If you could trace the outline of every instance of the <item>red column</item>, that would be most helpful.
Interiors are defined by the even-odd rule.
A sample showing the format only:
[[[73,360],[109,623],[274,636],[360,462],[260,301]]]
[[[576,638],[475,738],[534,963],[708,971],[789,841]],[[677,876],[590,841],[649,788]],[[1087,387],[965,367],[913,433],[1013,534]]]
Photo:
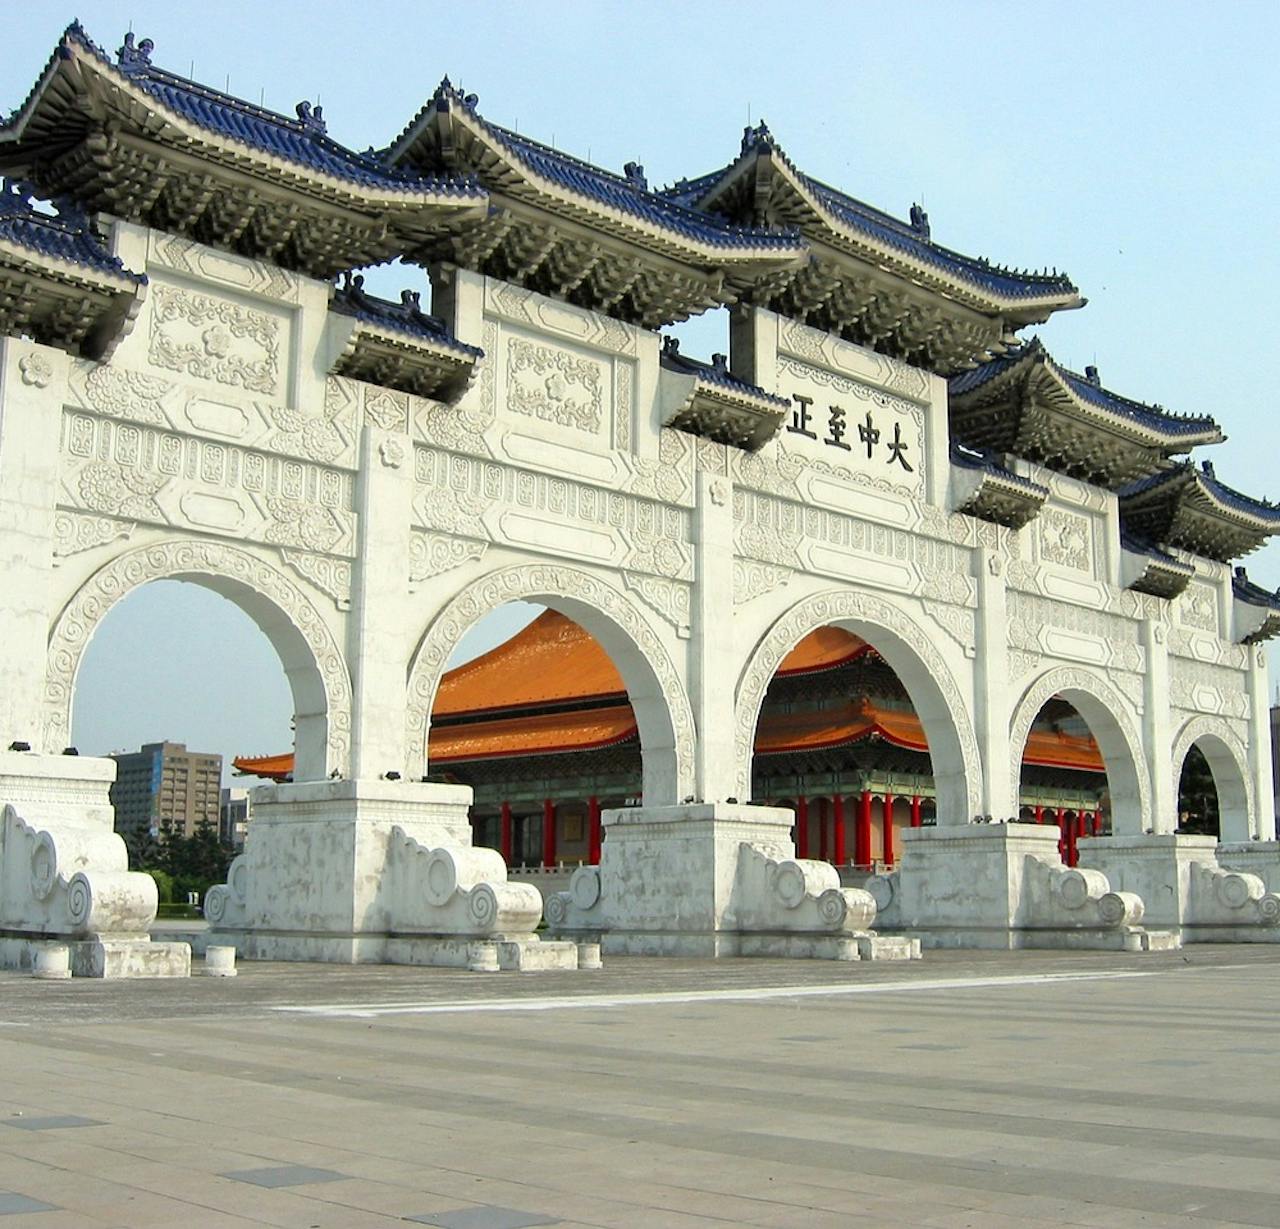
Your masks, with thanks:
[[[843,796],[836,794],[833,800],[833,863],[839,867],[847,862],[846,850],[846,835]]]
[[[600,863],[602,841],[601,808],[597,797],[593,796],[589,800],[589,806],[588,859],[590,864],[595,865]]]
[[[893,818],[894,796],[889,793],[885,793],[883,801],[883,861],[888,866],[892,866],[895,860]]]
[[[1037,824],[1042,824],[1045,822],[1044,817],[1044,809],[1042,805],[1036,805],[1034,809],[1034,822]]]
[[[870,791],[864,790],[861,795],[855,833],[854,863],[858,866],[865,867],[871,865],[871,834],[872,796]]]
[[[922,826],[922,817],[921,810],[922,800],[920,796],[916,795],[911,798],[910,826],[914,828],[918,828]]]
[[[819,834],[819,859],[825,861],[829,860],[828,827],[827,823],[830,804],[828,799],[823,798],[819,800],[818,814]]]
[[[512,817],[510,803],[504,800],[501,807],[500,836],[500,849],[504,862],[510,867],[512,863],[513,848]]]
[[[552,868],[556,865],[556,808],[553,800],[547,799],[544,803],[543,826],[543,867]]]
[[[796,828],[796,858],[808,859],[808,803],[806,797],[801,796],[797,799],[795,824]]]

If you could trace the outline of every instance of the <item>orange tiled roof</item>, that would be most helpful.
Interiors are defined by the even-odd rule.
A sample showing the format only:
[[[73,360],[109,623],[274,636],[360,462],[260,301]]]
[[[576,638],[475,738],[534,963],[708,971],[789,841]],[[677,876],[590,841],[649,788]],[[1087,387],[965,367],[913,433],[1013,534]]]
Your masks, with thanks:
[[[637,735],[637,724],[630,704],[541,715],[518,715],[494,720],[470,722],[453,726],[431,728],[428,761],[435,764],[461,761],[591,750],[622,743]]]

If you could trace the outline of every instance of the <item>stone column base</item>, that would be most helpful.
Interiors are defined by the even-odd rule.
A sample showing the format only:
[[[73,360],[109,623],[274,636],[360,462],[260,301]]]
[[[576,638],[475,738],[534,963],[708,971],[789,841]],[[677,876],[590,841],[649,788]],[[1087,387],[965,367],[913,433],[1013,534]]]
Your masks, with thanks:
[[[471,795],[466,787],[384,780],[338,780],[259,787],[253,793],[253,817],[244,853],[230,866],[227,883],[210,890],[205,903],[210,943],[234,945],[241,959],[343,963],[395,963],[471,968],[470,947],[479,940],[496,943],[500,968],[577,968],[576,945],[542,943],[534,933],[542,911],[541,897],[534,886],[510,883],[498,852],[472,846],[467,812]]]
[[[1096,871],[1066,868],[1059,856],[1057,827],[1012,823],[909,829],[902,831],[902,857],[899,869],[870,879],[866,886],[877,902],[880,929],[917,938],[924,947],[1008,949],[1089,949],[1131,951],[1163,950],[1177,946],[1176,937],[1149,932],[1143,925],[1143,901],[1133,893],[1112,891],[1107,878]]]
[[[154,880],[147,874],[129,871],[125,842],[114,832],[109,790],[115,775],[115,763],[106,759],[0,751],[0,947],[0,968],[32,969],[40,946],[54,942],[68,947],[72,975],[103,978],[184,977],[190,972],[190,948],[184,943],[153,943],[147,931],[156,914],[157,894]]]
[[[584,866],[574,873],[568,891],[548,894],[546,912],[550,932],[568,937],[598,937],[604,953],[699,957],[767,956],[846,960],[919,958],[918,944],[884,940],[868,929],[875,913],[874,901],[864,891],[841,888],[836,870],[826,863],[795,859],[789,832],[793,817],[789,810],[736,804],[695,804],[660,808],[632,808],[604,813],[605,838],[600,866]]]
[[[1140,894],[1146,903],[1148,923],[1180,935],[1183,942],[1280,942],[1280,897],[1269,890],[1263,878],[1242,868],[1253,860],[1264,865],[1271,855],[1265,847],[1276,843],[1249,843],[1248,852],[1227,854],[1231,867],[1219,864],[1218,844],[1214,837],[1176,834],[1147,834],[1143,835],[1090,838],[1079,843],[1080,866],[1101,870],[1115,886]]]

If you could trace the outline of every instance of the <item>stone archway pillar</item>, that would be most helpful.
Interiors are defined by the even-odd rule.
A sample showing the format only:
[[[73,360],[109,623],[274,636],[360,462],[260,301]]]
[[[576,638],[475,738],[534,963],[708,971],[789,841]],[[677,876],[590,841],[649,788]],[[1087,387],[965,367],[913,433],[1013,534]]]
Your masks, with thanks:
[[[57,754],[63,747],[44,747],[43,705],[49,622],[48,599],[58,476],[60,414],[48,412],[51,399],[64,398],[69,358],[61,352],[13,338],[0,338],[0,525],[4,526],[3,582],[5,594],[0,631],[0,750],[16,741],[28,743],[35,750]]]
[[[1248,769],[1250,773],[1255,810],[1253,836],[1260,841],[1274,841],[1276,837],[1276,819],[1273,789],[1273,755],[1268,697],[1268,674],[1265,651],[1257,646],[1249,646],[1248,685],[1249,712]]]
[[[411,443],[403,433],[386,431],[370,424],[362,430],[357,504],[360,523],[358,561],[353,577],[352,605],[354,621],[350,651],[353,689],[351,774],[356,778],[377,778],[389,771],[407,774],[405,723],[407,691],[402,646],[403,630],[407,624],[407,575],[412,517],[413,459]]]
[[[1164,625],[1151,618],[1142,622],[1142,637],[1147,666],[1144,682],[1142,725],[1143,749],[1151,791],[1151,824],[1153,833],[1175,833],[1178,821],[1177,779],[1168,769],[1172,759],[1173,733],[1168,699],[1170,675],[1167,636]]]
[[[732,486],[726,478],[699,473],[693,522],[697,577],[694,589],[694,632],[691,678],[695,719],[698,736],[696,746],[696,777],[698,797],[705,802],[721,802],[735,793],[734,726],[734,687],[736,664],[733,635],[734,551]]]
[[[1003,555],[996,550],[982,549],[978,553],[977,653],[975,663],[975,714],[982,764],[982,813],[998,819],[1017,818],[1018,802],[1009,773],[1005,769],[1011,757],[1008,715],[1014,706],[1009,688],[1006,587]]]

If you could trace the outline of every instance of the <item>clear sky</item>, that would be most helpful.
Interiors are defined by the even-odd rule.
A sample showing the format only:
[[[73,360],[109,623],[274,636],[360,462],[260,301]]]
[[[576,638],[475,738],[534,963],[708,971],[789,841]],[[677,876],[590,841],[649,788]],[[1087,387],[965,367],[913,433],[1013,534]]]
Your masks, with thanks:
[[[1039,330],[1053,354],[1069,366],[1097,365],[1108,388],[1138,399],[1217,417],[1230,439],[1211,451],[1219,478],[1254,496],[1280,496],[1273,323],[1280,314],[1280,251],[1273,230],[1280,200],[1279,6],[1274,3],[884,3],[490,3],[441,6],[368,0],[361,4],[83,2],[74,9],[10,0],[0,81],[0,109],[23,100],[68,21],[78,15],[93,38],[113,52],[127,26],[155,42],[154,62],[288,114],[302,97],[321,102],[331,135],[356,148],[385,144],[408,122],[444,74],[479,95],[482,114],[612,169],[637,159],[657,184],[722,166],[736,154],[743,124],[765,118],[787,154],[806,172],[900,216],[921,200],[939,243],[1001,263],[1066,270],[1091,302],[1083,311],[1061,315]],[[77,699],[76,740],[89,753],[166,736],[225,753],[275,750],[288,741],[288,701],[274,656],[239,612],[187,586],[168,584],[122,602],[89,651]],[[141,680],[138,661],[190,648],[192,627],[206,628],[214,646],[198,669],[226,691],[193,690],[169,667]],[[1271,588],[1280,583],[1280,544],[1249,558],[1251,577]],[[722,321],[684,330],[691,354],[726,348]]]

